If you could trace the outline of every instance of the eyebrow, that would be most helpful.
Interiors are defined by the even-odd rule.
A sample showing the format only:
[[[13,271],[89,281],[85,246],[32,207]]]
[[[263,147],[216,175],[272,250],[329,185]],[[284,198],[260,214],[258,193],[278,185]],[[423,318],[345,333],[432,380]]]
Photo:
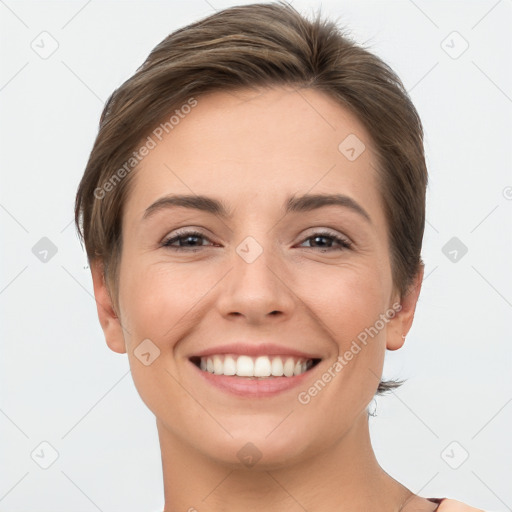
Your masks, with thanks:
[[[179,207],[193,209],[206,212],[220,217],[224,219],[232,218],[233,212],[221,201],[210,197],[199,195],[167,195],[157,200],[146,209],[143,216],[143,220],[145,220],[157,212],[168,208]],[[335,205],[349,209],[358,214],[371,224],[371,218],[365,209],[349,196],[341,194],[307,194],[300,196],[290,196],[285,203],[285,213],[299,213],[312,211],[327,206]]]

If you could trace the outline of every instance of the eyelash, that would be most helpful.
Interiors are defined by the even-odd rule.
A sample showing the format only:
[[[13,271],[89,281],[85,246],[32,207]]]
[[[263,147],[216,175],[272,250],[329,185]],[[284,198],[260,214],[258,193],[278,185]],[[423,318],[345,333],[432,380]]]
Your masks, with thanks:
[[[193,247],[188,248],[186,247],[171,246],[170,244],[180,240],[180,239],[190,237],[198,237],[206,240],[210,240],[201,233],[197,231],[186,231],[182,232],[179,232],[173,237],[162,242],[162,246],[178,252],[182,251],[189,252],[197,252],[201,247],[197,248]],[[329,238],[341,245],[337,248],[325,248],[324,251],[343,250],[352,249],[352,242],[325,231],[320,231],[308,236],[303,242],[314,238],[321,237]]]

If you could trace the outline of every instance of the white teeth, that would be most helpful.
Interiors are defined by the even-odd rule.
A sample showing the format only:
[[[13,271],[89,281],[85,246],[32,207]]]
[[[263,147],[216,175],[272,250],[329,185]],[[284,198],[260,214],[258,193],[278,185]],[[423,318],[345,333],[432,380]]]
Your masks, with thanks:
[[[267,356],[261,356],[256,359],[254,366],[254,376],[259,377],[267,377],[271,375],[271,362]]]
[[[215,355],[213,358],[213,363],[214,373],[218,375],[223,374],[223,362],[221,358],[219,356]]]
[[[228,355],[215,355],[201,358],[199,366],[201,370],[210,372],[216,375],[220,375],[245,377],[268,378],[285,376],[288,377],[299,375],[307,371],[313,364],[313,359],[306,360],[301,358],[291,357],[283,358],[279,356],[259,356],[255,358],[244,355],[239,356],[230,354]]]
[[[288,358],[284,364],[283,370],[286,377],[290,377],[294,375],[294,369],[295,363],[293,359],[294,358]]]
[[[237,365],[236,376],[242,376],[247,377],[254,376],[254,363],[251,357],[247,356],[239,356],[237,360]]]
[[[231,376],[235,375],[236,373],[237,368],[237,364],[234,358],[230,356],[226,356],[224,359],[224,375]]]
[[[272,366],[271,371],[272,376],[283,376],[284,373],[283,368],[283,363],[281,358],[277,357],[275,357],[272,362]]]
[[[294,375],[300,375],[298,374],[302,373],[302,365],[300,361],[297,361],[294,368]]]

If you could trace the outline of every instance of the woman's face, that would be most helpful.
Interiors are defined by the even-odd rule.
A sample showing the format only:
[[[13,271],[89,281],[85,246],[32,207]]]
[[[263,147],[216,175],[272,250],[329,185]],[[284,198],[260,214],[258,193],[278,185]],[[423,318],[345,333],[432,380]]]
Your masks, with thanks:
[[[114,317],[102,320],[108,344],[114,351],[127,351],[134,381],[139,393],[168,435],[213,460],[240,464],[245,451],[261,454],[260,465],[290,462],[318,453],[337,442],[357,422],[362,422],[381,377],[385,350],[400,348],[412,318],[409,308],[395,315],[400,298],[393,291],[386,221],[377,182],[376,163],[369,135],[355,117],[329,97],[317,91],[276,88],[252,92],[217,92],[205,96],[160,140],[139,165],[124,209],[122,256],[119,269],[119,321]],[[279,354],[285,367],[304,370],[300,364],[295,368],[297,352],[321,361],[299,376],[257,379],[240,376],[219,376],[217,372],[230,370],[240,354],[253,355],[237,368],[242,373],[260,356],[256,371],[280,373]],[[189,205],[203,197],[225,206],[226,214],[167,203],[161,199],[180,195],[190,196]],[[200,369],[193,361],[207,351],[219,354],[213,374]],[[299,200],[308,195],[339,195],[341,204],[317,204]],[[286,210],[290,198],[299,206]],[[228,352],[234,356],[222,366]]]

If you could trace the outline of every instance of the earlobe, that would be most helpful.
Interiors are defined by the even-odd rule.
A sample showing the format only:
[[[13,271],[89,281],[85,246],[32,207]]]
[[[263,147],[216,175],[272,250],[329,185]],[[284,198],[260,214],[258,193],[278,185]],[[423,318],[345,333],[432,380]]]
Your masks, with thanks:
[[[94,293],[99,321],[105,336],[106,342],[110,349],[118,353],[126,353],[126,350],[122,326],[113,306],[112,302],[105,280],[103,264],[100,260],[90,264],[93,283]]]
[[[386,348],[393,351],[402,347],[413,322],[416,305],[418,300],[422,284],[424,272],[424,264],[421,263],[420,268],[413,281],[407,293],[401,299],[401,308],[391,321],[387,331],[387,337]]]

